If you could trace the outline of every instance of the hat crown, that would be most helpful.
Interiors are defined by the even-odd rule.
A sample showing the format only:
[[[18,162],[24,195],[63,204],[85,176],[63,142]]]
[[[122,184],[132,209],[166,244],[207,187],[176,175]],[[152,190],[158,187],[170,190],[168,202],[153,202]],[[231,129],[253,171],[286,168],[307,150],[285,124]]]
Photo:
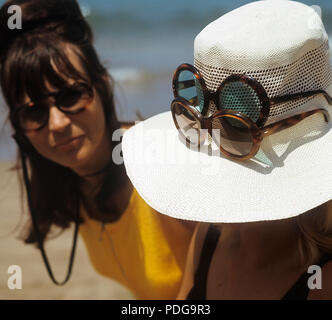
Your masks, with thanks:
[[[239,59],[245,59],[247,68],[263,69],[280,66],[293,62],[305,53],[322,45],[328,38],[325,28],[319,15],[313,8],[298,2],[286,0],[265,0],[250,3],[234,10],[222,16],[205,27],[195,38],[195,58],[199,60],[208,60],[209,64],[219,67],[229,67],[231,63],[237,65]],[[221,54],[224,59],[217,59]]]
[[[209,90],[215,91],[223,80],[229,75],[234,73],[245,74],[253,77],[261,83],[270,97],[318,89],[327,89],[332,82],[328,37],[319,14],[313,8],[299,2],[286,0],[265,0],[250,3],[234,10],[222,16],[205,27],[195,38],[194,51],[195,65],[202,74]],[[268,122],[274,122],[292,115],[312,108],[312,104],[305,103],[315,101],[317,108],[323,101],[317,105],[316,101],[321,97],[301,99],[295,102],[288,102],[271,108]],[[210,106],[210,113],[215,112],[215,107]]]

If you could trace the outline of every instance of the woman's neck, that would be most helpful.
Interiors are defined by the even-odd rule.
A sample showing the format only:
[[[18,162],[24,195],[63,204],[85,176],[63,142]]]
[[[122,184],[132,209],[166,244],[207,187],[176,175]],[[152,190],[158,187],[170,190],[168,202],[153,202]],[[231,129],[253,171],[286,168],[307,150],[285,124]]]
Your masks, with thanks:
[[[287,257],[294,258],[294,266],[298,261],[299,257],[292,254],[297,251],[300,232],[295,218],[276,221],[268,221],[238,224],[220,224],[221,230],[220,243],[225,251],[232,257],[246,264],[246,267],[255,269],[267,266],[267,264],[282,261]]]
[[[103,138],[99,146],[95,152],[93,156],[84,163],[82,163],[78,166],[71,169],[75,172],[81,177],[81,183],[83,187],[90,188],[95,188],[99,186],[102,182],[105,174],[106,169],[110,163],[112,154],[111,149],[111,144],[109,141],[109,136],[105,133]]]

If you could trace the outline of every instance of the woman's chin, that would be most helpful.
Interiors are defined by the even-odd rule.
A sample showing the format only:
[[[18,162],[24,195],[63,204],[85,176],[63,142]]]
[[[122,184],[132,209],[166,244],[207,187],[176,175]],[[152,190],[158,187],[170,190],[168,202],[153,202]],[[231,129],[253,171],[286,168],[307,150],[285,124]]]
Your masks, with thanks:
[[[90,156],[90,152],[87,151],[86,148],[82,147],[80,149],[67,151],[65,152],[57,152],[57,154],[53,156],[51,160],[63,166],[74,170],[75,168],[80,167],[89,162],[89,158],[93,158],[93,152]]]

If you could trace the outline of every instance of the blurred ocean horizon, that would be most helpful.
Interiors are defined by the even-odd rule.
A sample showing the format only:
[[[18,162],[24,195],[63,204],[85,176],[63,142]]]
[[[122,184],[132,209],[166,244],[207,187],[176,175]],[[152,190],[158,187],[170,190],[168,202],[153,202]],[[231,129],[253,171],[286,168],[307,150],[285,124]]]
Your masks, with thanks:
[[[78,0],[82,10],[93,30],[96,49],[102,61],[107,67],[115,82],[116,106],[119,119],[123,121],[132,121],[137,120],[137,112],[146,118],[161,112],[169,110],[169,106],[172,99],[171,82],[173,73],[177,66],[184,62],[193,63],[193,44],[195,36],[209,23],[225,13],[251,1],[235,0],[231,1],[215,0],[200,1],[188,0],[175,1],[147,0],[115,0],[111,1],[101,0]],[[14,159],[16,148],[10,136],[11,130],[4,122],[7,115],[2,98],[0,96],[0,160]],[[324,25],[329,35],[332,35],[332,4],[330,0],[304,1],[299,1],[308,5],[321,6]],[[5,1],[1,0],[0,5]]]

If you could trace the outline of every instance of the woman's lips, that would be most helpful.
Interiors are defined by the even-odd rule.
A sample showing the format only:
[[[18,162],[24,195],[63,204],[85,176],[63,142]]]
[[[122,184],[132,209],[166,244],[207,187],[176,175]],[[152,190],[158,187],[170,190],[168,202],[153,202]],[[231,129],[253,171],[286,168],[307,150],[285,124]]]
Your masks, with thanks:
[[[55,148],[59,150],[68,150],[76,148],[80,142],[83,136],[84,135],[68,139],[55,145]]]

